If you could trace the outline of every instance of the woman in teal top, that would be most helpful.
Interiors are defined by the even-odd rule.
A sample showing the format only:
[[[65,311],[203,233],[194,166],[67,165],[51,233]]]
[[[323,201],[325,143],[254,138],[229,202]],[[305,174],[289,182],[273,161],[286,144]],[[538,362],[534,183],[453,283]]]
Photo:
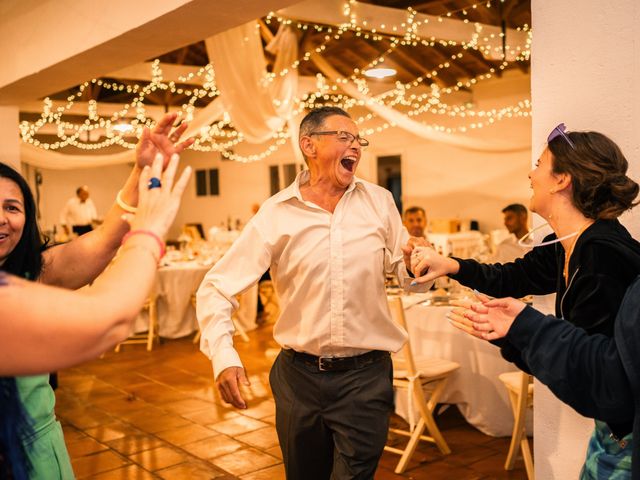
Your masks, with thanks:
[[[171,157],[190,145],[191,139],[174,145],[186,128],[186,124],[181,125],[171,133],[176,114],[167,114],[152,131],[145,129],[136,148],[136,164],[122,189],[118,194],[118,200],[109,211],[103,224],[95,230],[68,243],[48,248],[43,242],[36,220],[36,211],[32,193],[24,179],[10,167],[0,164],[0,188],[3,193],[2,207],[4,212],[0,219],[0,269],[8,273],[44,284],[73,289],[77,289],[93,281],[113,258],[129,228],[128,223],[121,220],[130,207],[138,203],[138,187],[143,167],[151,164],[157,155],[163,157],[165,166]],[[31,421],[30,436],[23,439],[23,447],[30,464],[30,476],[34,478],[73,478],[73,473],[65,445],[61,427],[54,414],[55,396],[48,382],[48,375],[15,377],[19,400]],[[0,444],[0,448],[12,449],[11,440],[4,439],[8,445]]]

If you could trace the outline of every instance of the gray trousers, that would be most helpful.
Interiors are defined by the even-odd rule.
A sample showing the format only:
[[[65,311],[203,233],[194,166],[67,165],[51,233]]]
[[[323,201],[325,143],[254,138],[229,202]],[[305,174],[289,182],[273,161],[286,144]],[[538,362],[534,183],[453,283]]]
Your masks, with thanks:
[[[320,371],[317,367],[301,361],[291,355],[280,352],[270,372],[270,382],[276,405],[276,426],[288,480],[323,480],[372,479],[387,439],[389,416],[393,409],[392,365],[389,355],[361,368],[335,372]]]

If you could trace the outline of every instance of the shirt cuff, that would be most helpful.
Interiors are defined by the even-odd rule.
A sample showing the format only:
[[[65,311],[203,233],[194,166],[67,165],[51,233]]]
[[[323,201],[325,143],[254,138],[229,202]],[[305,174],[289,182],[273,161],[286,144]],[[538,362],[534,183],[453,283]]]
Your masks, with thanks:
[[[237,352],[234,348],[228,347],[229,348],[224,348],[217,351],[212,356],[212,360],[214,372],[214,379],[218,378],[219,374],[227,368],[232,367],[238,367],[243,368],[243,365]]]

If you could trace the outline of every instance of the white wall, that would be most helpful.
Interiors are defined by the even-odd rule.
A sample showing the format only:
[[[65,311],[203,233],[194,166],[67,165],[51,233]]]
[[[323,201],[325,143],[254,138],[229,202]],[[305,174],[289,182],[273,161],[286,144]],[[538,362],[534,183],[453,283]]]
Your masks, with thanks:
[[[16,169],[20,169],[20,142],[16,130],[16,126],[19,121],[19,110],[17,106],[0,106],[0,162],[7,164]]]
[[[516,202],[528,204],[530,151],[506,154],[482,153],[427,141],[398,128],[393,128],[369,137],[371,145],[364,154],[358,170],[358,176],[375,183],[377,176],[375,157],[383,155],[402,155],[403,201],[405,206],[416,204],[426,208],[430,217],[453,217],[477,219],[483,232],[502,226],[501,210],[506,204]],[[205,229],[217,225],[231,217],[233,222],[237,217],[244,222],[250,217],[252,204],[263,202],[269,195],[269,165],[294,162],[291,146],[285,145],[264,161],[248,164],[221,160],[218,153],[184,152],[182,162],[196,168],[220,168],[220,197],[196,197],[194,179],[185,193],[183,202],[170,236],[177,236],[180,225],[189,222],[202,222]],[[104,214],[127,175],[130,167],[114,166],[104,168],[67,171],[43,170],[43,223],[47,228],[58,221],[58,215],[66,200],[73,195],[77,186],[87,184],[100,213]],[[474,87],[474,102],[481,108],[491,108],[513,103],[529,97],[529,76],[517,73],[508,73],[501,79],[492,80]],[[507,139],[529,143],[531,126],[530,118],[506,120],[472,134],[487,139]],[[256,150],[240,146],[235,152],[244,155]]]
[[[475,219],[479,221],[481,230],[486,232],[503,226],[501,209],[508,204],[516,202],[527,205],[530,191],[528,177],[531,152],[527,150],[514,153],[495,153],[479,152],[428,141],[397,128],[369,138],[373,142],[368,155],[375,156],[400,154],[402,158],[403,206],[419,205],[426,209],[429,218],[446,217],[457,217],[463,219]],[[474,87],[473,101],[481,110],[509,105],[528,98],[530,92],[529,77],[518,72],[507,72],[503,78],[480,83]],[[468,134],[470,136],[498,142],[505,139],[530,145],[531,118],[512,118]],[[433,120],[444,123],[441,117]],[[371,177],[375,178],[374,172],[369,172]]]
[[[95,204],[100,217],[104,216],[112,204],[119,189],[124,183],[131,169],[127,164],[96,168],[71,170],[51,170],[45,169],[41,170],[43,182],[40,188],[41,195],[40,208],[41,216],[40,225],[43,230],[50,230],[54,224],[59,225],[59,215],[67,200],[76,195],[76,189],[80,186],[85,185],[89,187],[90,197]],[[27,173],[30,183],[35,194],[33,169],[29,168]]]
[[[595,130],[605,133],[618,143],[629,161],[631,175],[636,181],[640,180],[640,97],[637,92],[640,79],[640,31],[636,28],[640,21],[640,4],[635,0],[623,0],[609,3],[605,9],[600,0],[569,0],[558,2],[532,1],[533,44],[532,59],[533,145],[543,143],[551,128],[564,121],[569,130]],[[594,422],[581,417],[536,383],[534,415],[536,477],[540,479],[576,479],[583,462],[588,438]],[[625,224],[637,238],[640,231],[640,223],[637,215],[625,217]]]

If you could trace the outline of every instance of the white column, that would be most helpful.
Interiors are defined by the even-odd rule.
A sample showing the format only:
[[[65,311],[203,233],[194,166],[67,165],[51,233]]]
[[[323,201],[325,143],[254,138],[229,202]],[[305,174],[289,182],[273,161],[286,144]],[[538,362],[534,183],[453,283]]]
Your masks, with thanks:
[[[567,0],[563,1],[533,0],[532,7],[533,45],[531,79],[533,110],[533,158],[537,158],[543,148],[549,131],[560,122],[565,122],[569,130],[595,130],[608,135],[620,146],[630,164],[630,177],[640,181],[640,70],[640,3],[635,0],[619,0],[615,2],[603,2],[599,0]],[[563,404],[537,382],[534,412],[534,453],[537,479],[562,479],[577,478],[584,456],[593,421],[585,419]],[[637,239],[640,233],[639,212],[623,216],[623,222]]]
[[[19,133],[17,128],[19,121],[19,108],[16,106],[0,106],[0,162],[7,164],[20,171]]]

